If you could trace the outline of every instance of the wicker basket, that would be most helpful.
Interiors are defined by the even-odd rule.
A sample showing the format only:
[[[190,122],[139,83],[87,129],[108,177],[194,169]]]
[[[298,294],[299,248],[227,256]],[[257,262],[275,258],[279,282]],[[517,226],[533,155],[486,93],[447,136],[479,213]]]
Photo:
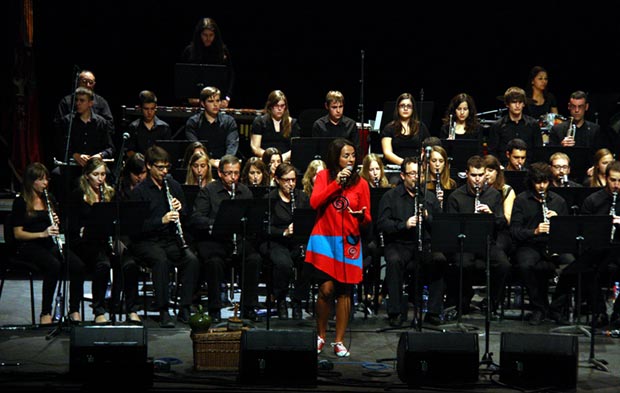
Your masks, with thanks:
[[[193,345],[194,369],[198,371],[238,371],[239,365],[240,341],[242,330],[233,331],[229,331],[225,328],[214,328],[205,333],[191,334]]]

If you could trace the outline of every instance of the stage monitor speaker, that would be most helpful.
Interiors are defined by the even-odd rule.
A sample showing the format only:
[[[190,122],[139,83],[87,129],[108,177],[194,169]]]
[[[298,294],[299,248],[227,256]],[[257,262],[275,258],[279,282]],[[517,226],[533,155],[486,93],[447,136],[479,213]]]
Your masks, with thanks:
[[[479,367],[479,354],[478,335],[474,333],[437,333],[403,332],[400,337],[397,350],[397,373],[401,381],[411,386],[438,385],[448,385],[474,383],[478,381]]]
[[[122,381],[125,386],[151,386],[153,381],[153,366],[152,359],[147,359],[147,332],[143,326],[77,326],[71,328],[70,339],[70,373],[72,377],[88,383],[106,383],[107,378],[113,378],[118,381]]]
[[[500,382],[510,385],[524,387],[534,387],[575,388],[577,383],[578,349],[578,337],[573,335],[510,333],[505,332],[501,334],[500,359]]]
[[[239,370],[239,379],[242,384],[260,384],[296,386],[317,386],[317,371],[318,367],[316,347],[316,331],[263,330],[251,329],[242,333],[240,349]]]

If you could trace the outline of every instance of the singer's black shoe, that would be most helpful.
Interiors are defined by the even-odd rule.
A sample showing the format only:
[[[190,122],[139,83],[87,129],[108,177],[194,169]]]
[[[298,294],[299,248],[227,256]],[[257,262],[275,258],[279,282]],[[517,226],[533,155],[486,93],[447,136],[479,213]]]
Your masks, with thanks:
[[[160,312],[160,320],[159,324],[161,328],[174,328],[175,324],[168,312],[168,310],[163,310],[161,311]]]

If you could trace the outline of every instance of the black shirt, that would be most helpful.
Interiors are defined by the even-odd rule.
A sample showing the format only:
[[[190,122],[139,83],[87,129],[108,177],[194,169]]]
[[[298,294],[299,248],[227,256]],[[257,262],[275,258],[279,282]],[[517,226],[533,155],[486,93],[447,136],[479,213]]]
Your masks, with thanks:
[[[206,140],[209,157],[213,159],[219,159],[226,154],[236,155],[239,144],[239,135],[237,125],[233,117],[223,112],[219,112],[214,122],[210,123],[206,118],[204,111],[191,116],[187,121],[185,127],[186,138],[191,142]]]
[[[385,192],[380,200],[378,213],[377,230],[383,233],[386,244],[393,242],[406,243],[412,243],[417,241],[418,237],[418,226],[407,229],[406,222],[415,212],[415,197],[410,195],[402,182],[396,187]],[[437,214],[441,212],[439,202],[434,194],[430,192],[426,192],[424,196],[424,208],[428,214],[423,216],[423,228],[425,231],[424,238],[429,239],[433,214]]]
[[[281,242],[288,242],[290,237],[288,238],[283,236],[284,232],[293,221],[294,214],[291,209],[292,203],[283,201],[279,194],[278,189],[274,189],[269,194],[264,196],[265,199],[270,199],[271,203],[271,222],[269,228],[271,239]],[[309,208],[309,197],[300,189],[294,189],[295,208]]]
[[[103,158],[114,158],[114,154],[115,150],[111,135],[112,135],[112,130],[104,118],[91,111],[91,119],[87,122],[82,121],[79,116],[75,116],[72,121],[71,134],[71,141],[69,147],[69,158],[75,153],[87,154],[90,155],[101,154]],[[65,134],[62,145],[57,147],[57,158],[62,159],[64,156],[67,135]],[[74,114],[70,114],[64,117],[60,125],[61,129],[68,129],[68,125]]]
[[[166,191],[165,186],[160,189],[154,182],[149,175],[146,179],[135,186],[130,195],[130,200],[137,201],[149,201],[148,216],[143,224],[143,233],[132,238],[132,240],[139,240],[151,238],[156,238],[160,236],[174,236],[176,233],[176,223],[172,222],[165,224],[162,223],[162,217],[171,210]],[[180,213],[182,222],[186,220],[187,207],[185,206],[186,202],[183,190],[180,184],[169,175],[167,175],[171,195],[180,201],[182,205]]]
[[[172,133],[169,124],[155,116],[153,128],[149,129],[145,126],[143,119],[137,119],[129,124],[128,129],[130,136],[126,146],[127,150],[137,152],[144,154],[148,148],[155,144],[156,140],[170,140]]]
[[[392,148],[393,153],[402,158],[411,157],[418,157],[419,155],[423,140],[430,136],[430,134],[425,124],[420,122],[419,132],[415,135],[410,135],[402,136],[397,134],[396,128],[393,122],[391,122],[381,131],[381,137],[384,138],[386,137],[391,138]]]
[[[544,221],[543,216],[542,203],[537,198],[538,196],[530,189],[519,194],[516,198],[514,202],[511,218],[510,231],[513,240],[521,244],[547,243],[549,234],[543,233],[535,236],[534,232],[540,223]],[[560,216],[568,215],[568,210],[566,202],[561,196],[549,190],[546,197],[546,203],[548,210],[554,211]]]
[[[283,135],[283,131],[281,128],[280,132],[276,132],[273,120],[270,114],[266,114],[256,118],[253,122],[251,132],[252,135],[262,135],[261,142],[261,148],[266,149],[270,147],[275,147],[283,154],[291,150],[291,138],[300,136],[301,129],[296,119],[291,119],[291,132],[287,139]]]
[[[597,124],[586,120],[581,127],[576,127],[574,139],[575,139],[575,146],[592,148],[594,150],[604,147],[605,143],[602,139],[600,126]],[[550,133],[550,145],[555,146],[559,146],[567,134],[568,128],[570,122],[566,121],[552,126]]]
[[[101,96],[93,92],[93,102],[92,111],[104,118],[103,119],[108,123],[109,128],[112,133],[114,132],[114,119],[107,100]],[[62,99],[59,103],[55,119],[55,124],[60,124],[63,118],[73,112],[71,106],[73,95],[69,94]]]
[[[316,120],[313,124],[312,131],[312,137],[341,137],[349,140],[357,147],[358,151],[360,147],[359,142],[359,134],[356,122],[349,117],[343,116],[337,124],[332,123],[329,118],[328,114]]]
[[[221,181],[213,181],[206,186],[200,189],[196,197],[190,222],[191,227],[197,236],[196,239],[200,239],[202,235],[207,235],[215,222],[218,211],[223,200],[231,199],[231,194],[224,186]],[[253,195],[249,188],[243,184],[238,182],[236,185],[235,195],[235,199],[252,199]]]
[[[475,193],[469,190],[468,184],[464,184],[449,194],[447,201],[447,213],[463,213],[470,214],[475,213],[474,204],[475,206]],[[488,205],[495,217],[495,229],[500,230],[506,227],[507,223],[503,210],[503,198],[501,192],[492,187],[487,187],[481,191],[479,199],[480,203]]]
[[[489,153],[494,155],[504,163],[507,161],[505,153],[507,144],[510,140],[517,138],[521,139],[526,143],[528,148],[536,147],[543,145],[542,135],[540,127],[536,119],[524,114],[521,119],[517,122],[512,121],[508,115],[504,116],[490,126],[488,137],[488,149]]]
[[[29,214],[27,212],[26,203],[22,195],[18,195],[14,200],[12,205],[11,220],[12,227],[23,227],[24,231],[33,233],[45,231],[51,225],[48,210],[36,210]],[[52,237],[47,237],[45,238],[35,239],[27,241],[21,241],[16,239],[16,243],[17,247],[26,247],[32,242],[46,248],[51,248],[53,245]],[[52,204],[55,209],[55,203],[50,193],[50,199],[52,199]]]

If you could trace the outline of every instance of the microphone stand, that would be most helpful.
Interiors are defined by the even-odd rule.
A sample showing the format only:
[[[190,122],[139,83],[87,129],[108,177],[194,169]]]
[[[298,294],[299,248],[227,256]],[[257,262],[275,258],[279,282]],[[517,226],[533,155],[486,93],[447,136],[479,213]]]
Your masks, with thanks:
[[[62,255],[63,259],[60,271],[60,277],[56,299],[56,303],[60,302],[60,306],[57,303],[53,311],[55,311],[56,307],[60,307],[61,312],[57,326],[46,335],[46,340],[49,340],[59,334],[68,321],[66,301],[67,297],[66,291],[69,272],[68,270],[69,260],[68,256],[70,251],[70,236],[65,236],[65,241]],[[70,194],[71,183],[69,159],[69,153],[71,142],[72,124],[76,114],[75,107],[75,90],[77,89],[79,76],[81,72],[78,67],[74,66],[75,76],[73,81],[71,97],[71,111],[68,124],[64,156],[64,161],[66,165],[64,173],[62,177],[64,184],[64,198],[67,199]],[[64,223],[64,231],[66,235],[70,233],[70,224],[68,218],[68,209],[63,209],[62,220]]]
[[[267,293],[266,300],[266,330],[270,330],[270,321],[271,311],[272,305],[271,298],[273,275],[273,261],[270,260],[269,277],[268,275],[266,293]],[[272,204],[271,191],[272,187],[270,182],[268,186],[267,199],[268,199],[267,220],[267,252],[270,256],[271,248],[271,238],[272,230],[271,232],[272,214]]]
[[[360,84],[360,101],[358,107],[358,115],[359,121],[361,125],[361,130],[365,129],[364,128],[364,82],[365,84],[364,75],[364,70],[365,52],[362,48],[361,53],[361,61]],[[368,151],[364,153],[369,154],[370,152],[370,144],[368,150]],[[361,140],[360,142],[360,147],[364,145]],[[363,132],[360,134],[365,135]]]

